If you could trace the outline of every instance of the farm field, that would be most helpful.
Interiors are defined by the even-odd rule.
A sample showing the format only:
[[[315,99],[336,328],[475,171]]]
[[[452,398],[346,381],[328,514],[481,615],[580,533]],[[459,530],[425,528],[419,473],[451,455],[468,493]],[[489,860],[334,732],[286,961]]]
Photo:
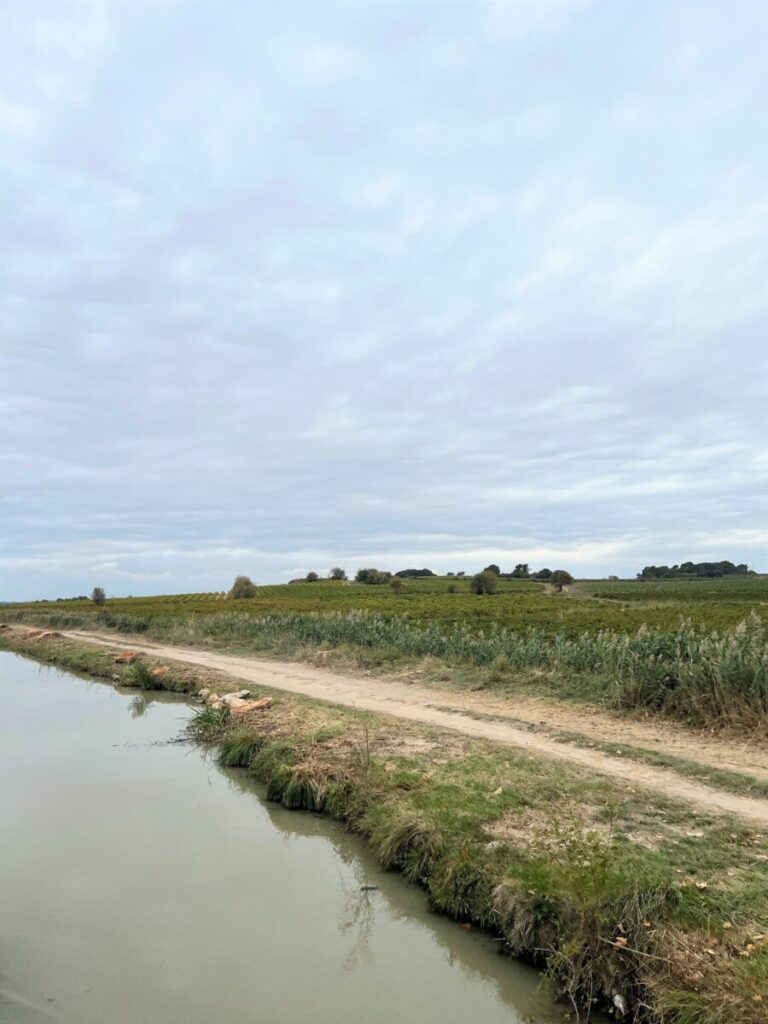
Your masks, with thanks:
[[[472,595],[466,579],[451,577],[407,579],[398,594],[389,587],[327,581],[258,587],[256,597],[234,600],[221,593],[109,599],[99,607],[88,601],[44,602],[4,607],[5,619],[59,628],[113,629],[118,632],[288,657],[312,657],[319,648],[332,657],[346,657],[365,669],[401,670],[427,660],[437,678],[465,685],[535,693],[669,715],[697,725],[744,725],[764,730],[768,721],[768,577],[713,580],[617,581],[577,581],[562,595],[537,582],[501,579],[495,595]]]

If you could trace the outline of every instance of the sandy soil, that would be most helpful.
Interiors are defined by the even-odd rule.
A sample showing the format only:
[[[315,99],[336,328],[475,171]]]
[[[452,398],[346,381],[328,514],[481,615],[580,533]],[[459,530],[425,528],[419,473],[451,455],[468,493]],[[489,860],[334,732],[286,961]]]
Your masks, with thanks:
[[[63,632],[64,637],[116,648],[141,651],[155,658],[180,661],[230,676],[234,682],[245,682],[460,732],[464,735],[499,742],[559,760],[569,762],[624,781],[635,787],[686,801],[709,811],[730,813],[768,826],[768,800],[740,796],[702,785],[670,769],[650,766],[599,751],[556,742],[546,730],[577,732],[595,741],[628,743],[712,766],[744,772],[764,779],[768,778],[768,749],[747,737],[743,742],[693,733],[672,724],[628,719],[593,709],[547,700],[507,697],[481,692],[457,693],[385,676],[349,676],[306,664],[239,656],[86,632]]]

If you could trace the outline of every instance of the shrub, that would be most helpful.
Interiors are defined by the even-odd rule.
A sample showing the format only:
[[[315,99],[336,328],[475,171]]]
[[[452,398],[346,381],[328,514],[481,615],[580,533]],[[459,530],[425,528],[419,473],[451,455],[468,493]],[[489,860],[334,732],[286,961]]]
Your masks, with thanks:
[[[497,578],[495,574],[487,570],[485,570],[473,577],[470,583],[470,588],[471,592],[478,595],[485,594],[492,594],[496,593],[497,587]]]
[[[347,575],[343,568],[335,567],[330,570],[329,576],[330,580],[343,581],[347,580]]]
[[[315,572],[309,572],[306,577],[306,582],[313,583],[319,581],[319,575]]]
[[[255,597],[257,592],[256,586],[248,576],[240,575],[237,576],[229,593],[229,597],[235,599],[242,599]]]
[[[94,587],[90,598],[94,604],[99,605],[104,605],[106,598],[105,590],[101,587]]]
[[[391,578],[392,574],[388,572],[379,570],[374,568],[362,568],[357,571],[355,578],[355,582],[371,585],[382,585],[387,583]]]
[[[549,581],[558,593],[562,592],[564,586],[571,584],[573,581],[571,574],[564,570],[556,570],[552,573]]]

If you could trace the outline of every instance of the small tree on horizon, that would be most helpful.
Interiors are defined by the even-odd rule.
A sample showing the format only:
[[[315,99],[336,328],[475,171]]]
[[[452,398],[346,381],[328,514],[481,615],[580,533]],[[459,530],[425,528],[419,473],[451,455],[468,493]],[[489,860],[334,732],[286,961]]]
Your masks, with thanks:
[[[233,599],[242,599],[255,597],[257,592],[257,587],[248,576],[242,575],[238,575],[235,580],[228,596]]]
[[[103,588],[98,586],[93,588],[90,598],[94,604],[101,605],[105,603],[106,599],[106,595]]]
[[[315,572],[309,572],[306,577],[306,581],[311,583],[319,581],[319,575]]]
[[[480,595],[489,594],[487,595],[495,594],[497,590],[497,575],[488,570],[484,571],[475,575],[470,582],[470,589],[473,594]]]
[[[347,580],[347,575],[344,569],[339,567],[335,567],[330,570],[329,576],[330,580],[343,581]]]
[[[564,587],[572,583],[573,579],[572,575],[568,572],[564,570],[555,570],[552,574],[549,581],[557,593],[561,593]]]
[[[486,567],[482,572],[491,573],[497,577],[501,576],[501,571],[500,567],[496,564],[492,563]]]

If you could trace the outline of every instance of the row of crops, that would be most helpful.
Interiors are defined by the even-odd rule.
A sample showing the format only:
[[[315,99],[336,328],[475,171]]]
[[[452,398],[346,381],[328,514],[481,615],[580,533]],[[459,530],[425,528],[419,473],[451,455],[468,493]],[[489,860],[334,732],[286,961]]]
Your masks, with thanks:
[[[313,584],[258,586],[256,597],[234,601],[221,592],[138,598],[109,599],[104,607],[112,615],[139,619],[147,625],[158,618],[208,616],[226,611],[253,617],[351,614],[361,612],[423,629],[438,628],[442,633],[463,632],[479,633],[499,629],[557,637],[576,638],[584,634],[594,635],[607,630],[619,633],[635,632],[642,626],[658,630],[672,631],[684,620],[700,631],[729,632],[753,613],[768,623],[768,579],[640,582],[579,582],[568,594],[556,595],[537,583],[501,580],[497,595],[471,595],[466,580],[438,578],[408,581],[397,594],[387,586],[369,586],[327,581]],[[32,613],[55,610],[63,614],[91,615],[96,609],[89,601],[42,602],[25,606]]]

